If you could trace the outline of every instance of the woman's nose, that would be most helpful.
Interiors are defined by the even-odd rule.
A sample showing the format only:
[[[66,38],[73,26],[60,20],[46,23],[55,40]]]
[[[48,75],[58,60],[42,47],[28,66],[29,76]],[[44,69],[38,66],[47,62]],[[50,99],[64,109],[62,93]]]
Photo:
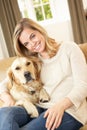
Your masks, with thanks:
[[[32,48],[35,44],[35,41],[30,41],[30,45]]]

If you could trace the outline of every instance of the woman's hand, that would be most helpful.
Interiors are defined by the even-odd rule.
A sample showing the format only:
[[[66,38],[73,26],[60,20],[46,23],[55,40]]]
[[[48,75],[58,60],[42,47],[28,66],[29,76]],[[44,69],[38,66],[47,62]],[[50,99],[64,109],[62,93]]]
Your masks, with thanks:
[[[64,110],[63,105],[62,107],[60,103],[56,103],[53,107],[49,108],[45,113],[44,117],[47,118],[46,122],[46,126],[47,130],[55,130],[55,128],[56,128],[60,125],[64,112]]]
[[[3,107],[12,106],[16,103],[15,102],[11,95],[7,92],[2,92],[4,93],[0,94],[0,98],[3,102]]]
[[[46,126],[47,130],[54,130],[59,127],[59,126],[61,123],[64,113],[65,110],[73,105],[71,101],[67,98],[64,99],[57,103],[46,111],[44,117],[44,118],[48,118],[46,120]]]

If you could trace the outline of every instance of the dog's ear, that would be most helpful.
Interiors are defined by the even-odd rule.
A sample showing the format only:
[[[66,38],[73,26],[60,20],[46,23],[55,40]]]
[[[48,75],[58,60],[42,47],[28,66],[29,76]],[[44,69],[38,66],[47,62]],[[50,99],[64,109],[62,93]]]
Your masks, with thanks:
[[[12,89],[11,88],[13,84],[13,74],[11,68],[9,68],[7,72],[8,78],[9,78],[8,89]]]
[[[31,57],[28,58],[32,61],[32,62],[34,66],[35,72],[36,77],[39,79],[40,78],[40,74],[42,63],[40,59],[36,57],[31,56]]]
[[[39,62],[33,62],[34,66],[38,72],[38,74],[41,70],[41,63]]]
[[[35,57],[31,56],[33,57],[30,57],[30,59],[33,63],[34,67],[36,68],[38,73],[41,71],[42,62],[41,61],[39,58]]]
[[[11,81],[13,78],[13,76],[12,78],[13,74],[11,68],[8,68],[7,73],[8,76]]]
[[[34,67],[35,69],[35,73],[37,78],[40,78],[41,64],[41,63],[37,61],[38,62],[33,62]]]

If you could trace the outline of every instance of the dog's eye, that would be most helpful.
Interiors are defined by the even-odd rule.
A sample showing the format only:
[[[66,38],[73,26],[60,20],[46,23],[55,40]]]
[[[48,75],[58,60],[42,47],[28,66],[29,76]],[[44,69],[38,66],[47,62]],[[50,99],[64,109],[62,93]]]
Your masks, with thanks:
[[[20,67],[16,67],[15,70],[20,70]]]
[[[26,64],[27,66],[31,64],[32,63],[28,62]]]

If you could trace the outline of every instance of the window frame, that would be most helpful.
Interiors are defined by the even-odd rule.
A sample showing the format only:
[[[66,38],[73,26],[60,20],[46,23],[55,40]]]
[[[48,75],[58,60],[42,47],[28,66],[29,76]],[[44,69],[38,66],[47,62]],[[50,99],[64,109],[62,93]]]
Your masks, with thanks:
[[[49,2],[43,4],[42,2],[41,4],[42,6],[45,5],[49,3],[52,15],[52,18],[50,19],[45,19],[41,21],[38,21],[36,17],[36,13],[35,12],[34,7],[37,7],[35,4],[35,6],[33,5],[33,1],[31,0],[24,0],[25,1],[25,5],[27,12],[28,10],[28,14],[29,18],[31,18],[36,21],[43,25],[45,24],[49,24],[55,22],[56,20],[56,15],[55,17],[56,12],[55,14],[55,9],[53,5],[54,5],[53,2],[53,0],[49,0]],[[23,4],[19,1],[23,1],[22,0],[18,0],[18,4],[23,17],[25,17],[23,13],[23,8],[20,8],[24,6],[21,5],[20,7],[20,4],[19,3]],[[31,11],[30,12],[30,10],[31,10]]]

